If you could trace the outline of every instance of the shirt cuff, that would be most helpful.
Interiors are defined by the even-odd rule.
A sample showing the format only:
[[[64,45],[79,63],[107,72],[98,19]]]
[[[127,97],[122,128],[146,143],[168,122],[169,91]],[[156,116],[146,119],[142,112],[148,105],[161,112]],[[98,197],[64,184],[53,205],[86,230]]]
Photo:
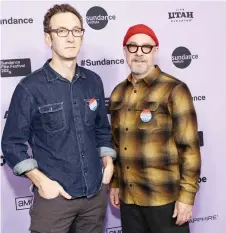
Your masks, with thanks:
[[[177,200],[180,202],[184,203],[185,204],[194,205],[195,195],[197,194],[189,192],[184,190],[180,190],[179,195]]]
[[[13,171],[14,175],[19,176],[28,171],[32,170],[39,167],[38,166],[38,165],[36,160],[32,158],[28,159],[27,159],[20,162],[14,166]]]
[[[97,148],[100,156],[101,158],[107,156],[109,156],[113,158],[113,160],[116,159],[116,151],[114,149],[107,147],[99,147],[101,148]]]

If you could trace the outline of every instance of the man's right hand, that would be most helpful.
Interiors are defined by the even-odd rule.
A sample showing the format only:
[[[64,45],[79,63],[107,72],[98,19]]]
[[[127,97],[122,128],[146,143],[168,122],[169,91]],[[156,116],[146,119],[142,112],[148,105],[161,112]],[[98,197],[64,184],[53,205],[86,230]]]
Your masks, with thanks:
[[[119,188],[111,188],[110,191],[110,200],[112,205],[116,208],[120,208],[119,193]]]
[[[72,197],[66,192],[65,191],[61,185],[57,182],[49,179],[48,177],[47,179],[41,182],[39,187],[38,190],[40,196],[46,199],[52,199],[58,197],[60,195],[67,199],[71,199]]]
[[[66,198],[66,199],[70,199],[72,198],[63,188],[59,183],[50,179],[37,169],[34,169],[26,173],[26,175],[38,189],[39,195],[44,198],[47,199],[51,199],[55,198],[60,195]]]

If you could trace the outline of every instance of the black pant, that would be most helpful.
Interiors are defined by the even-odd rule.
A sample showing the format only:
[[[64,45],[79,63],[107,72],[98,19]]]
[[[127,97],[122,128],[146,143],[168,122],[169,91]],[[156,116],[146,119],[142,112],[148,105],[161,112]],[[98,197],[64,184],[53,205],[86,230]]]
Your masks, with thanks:
[[[126,204],[121,201],[120,203],[120,207],[122,227],[122,232],[125,233],[190,233],[188,222],[180,226],[175,224],[177,218],[172,218],[174,209],[175,202],[166,205],[160,206],[156,206],[146,207],[128,204]]]

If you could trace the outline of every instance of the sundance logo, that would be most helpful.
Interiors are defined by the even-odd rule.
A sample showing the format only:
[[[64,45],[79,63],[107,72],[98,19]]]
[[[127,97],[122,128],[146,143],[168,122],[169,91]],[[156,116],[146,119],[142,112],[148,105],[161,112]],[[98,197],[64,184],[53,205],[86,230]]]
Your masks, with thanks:
[[[90,8],[87,13],[86,16],[86,20],[87,24],[93,29],[96,30],[100,30],[104,28],[105,28],[108,23],[109,20],[115,20],[116,18],[116,16],[114,15],[108,15],[108,14],[104,8],[97,6],[93,6],[95,7]]]
[[[4,19],[0,19],[0,24],[2,25],[6,25],[10,24],[8,25],[17,24],[33,24],[33,18],[16,18],[10,17],[12,18]]]
[[[124,64],[124,59],[114,59],[108,60],[110,59],[96,60],[87,59],[85,60],[81,60],[81,66],[99,66],[103,65],[101,66],[107,65],[105,66],[110,65],[117,65]]]
[[[33,202],[33,196],[26,196],[28,197],[23,197],[17,198],[15,199],[16,209],[17,210],[30,209],[31,206]]]
[[[206,96],[204,95],[200,96],[193,96],[193,101],[205,101],[206,100]]]
[[[13,59],[1,60],[1,77],[3,78],[21,76],[25,76],[31,73],[31,62],[30,58],[26,58],[22,59]]]
[[[172,61],[174,65],[178,68],[182,69],[186,68],[190,65],[192,60],[194,59],[198,59],[198,55],[192,55],[190,51],[185,47],[180,46],[173,51],[172,56]]]
[[[108,228],[106,229],[106,233],[122,233],[122,228],[120,227],[115,227],[113,228]]]

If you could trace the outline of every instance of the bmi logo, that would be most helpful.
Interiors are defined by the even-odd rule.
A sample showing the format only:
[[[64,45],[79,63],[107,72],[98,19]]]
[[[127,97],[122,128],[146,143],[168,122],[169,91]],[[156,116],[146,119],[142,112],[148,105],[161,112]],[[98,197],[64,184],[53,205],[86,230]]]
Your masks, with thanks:
[[[33,196],[28,196],[26,197],[20,197],[15,199],[16,209],[17,210],[30,209],[31,206],[33,202]]]
[[[172,21],[170,22],[191,22],[193,19],[194,18],[193,13],[192,11],[185,11],[185,9],[181,8],[177,9],[175,10],[177,11],[172,12],[168,12],[168,19]]]
[[[175,49],[172,54],[172,58],[171,58],[174,65],[178,68],[182,69],[186,68],[190,65],[192,60],[194,59],[198,59],[198,55],[193,55],[188,48],[180,46]]]
[[[106,233],[122,233],[122,228],[120,227],[115,227],[113,228],[108,228],[106,229]]]
[[[114,15],[108,15],[107,11],[103,8],[98,6],[95,6],[91,8],[87,11],[86,17],[86,21],[89,26],[93,29],[96,30],[100,30],[104,28],[105,28],[108,23],[109,20],[115,20],[116,18],[116,16]]]

